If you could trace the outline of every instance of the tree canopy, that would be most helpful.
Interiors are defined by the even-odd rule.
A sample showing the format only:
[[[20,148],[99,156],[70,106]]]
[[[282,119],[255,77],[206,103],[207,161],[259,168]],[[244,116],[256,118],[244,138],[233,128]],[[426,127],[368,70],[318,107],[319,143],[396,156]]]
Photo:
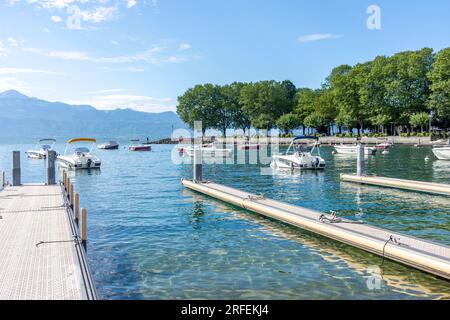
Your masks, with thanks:
[[[297,88],[290,80],[278,81],[270,80],[246,83],[237,82],[221,86],[210,84],[196,85],[178,98],[177,112],[183,121],[193,128],[194,121],[202,121],[204,129],[212,128],[220,130],[224,135],[229,128],[239,128],[245,131],[251,128],[264,129],[280,128],[285,134],[299,128],[312,128],[323,134],[332,134],[337,128],[340,134],[343,130],[352,132],[355,128],[358,133],[368,131],[392,134],[428,128],[431,110],[436,114],[435,124],[444,129],[450,128],[450,48],[446,48],[435,54],[430,47],[415,51],[405,51],[389,56],[378,56],[374,60],[354,65],[342,65],[333,69],[319,89]]]

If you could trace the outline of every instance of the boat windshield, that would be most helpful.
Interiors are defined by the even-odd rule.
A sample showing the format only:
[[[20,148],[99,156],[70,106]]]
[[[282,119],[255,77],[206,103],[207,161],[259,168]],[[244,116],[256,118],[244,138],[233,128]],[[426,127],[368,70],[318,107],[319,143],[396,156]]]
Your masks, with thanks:
[[[75,153],[88,153],[90,152],[89,148],[85,147],[79,147],[75,149]]]
[[[302,143],[297,146],[297,151],[300,153],[308,153],[312,151],[314,147],[314,144]]]
[[[42,150],[50,150],[52,147],[49,145],[43,145],[41,146]]]

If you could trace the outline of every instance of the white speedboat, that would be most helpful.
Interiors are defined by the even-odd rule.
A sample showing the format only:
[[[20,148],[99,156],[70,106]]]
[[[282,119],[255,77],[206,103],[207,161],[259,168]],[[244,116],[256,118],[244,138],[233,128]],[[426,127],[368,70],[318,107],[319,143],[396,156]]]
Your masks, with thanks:
[[[376,144],[375,147],[380,150],[385,150],[393,147],[393,143],[389,142],[387,139],[383,140],[379,139]]]
[[[435,156],[440,160],[450,160],[450,146],[435,146],[437,147],[433,147],[432,151]]]
[[[273,155],[272,158],[271,167],[277,169],[289,169],[312,170],[320,170],[325,168],[325,160],[321,156],[317,137],[303,136],[294,138],[285,154]],[[304,142],[297,145],[296,142]]]
[[[117,150],[119,148],[119,144],[115,141],[109,141],[107,142],[97,146],[98,149],[111,150]]]
[[[53,139],[40,139],[37,144],[35,148],[35,150],[30,150],[26,152],[28,158],[39,159],[45,159],[46,157],[46,151],[49,150],[53,150],[53,147],[57,140]]]
[[[139,139],[133,139],[131,140],[132,144],[128,147],[129,151],[141,151],[139,152],[146,151],[150,151],[152,150],[150,145],[142,144]]]
[[[335,145],[334,147],[337,153],[342,154],[348,154],[357,155],[358,150],[358,146],[356,145]],[[367,146],[363,148],[366,155],[375,155],[377,152],[377,148],[375,147],[371,147]]]
[[[183,147],[182,152],[188,156],[190,157],[194,157],[194,151],[199,148],[202,150],[202,156],[207,157],[231,157],[233,153],[233,149],[223,148],[219,148],[217,147],[213,144],[205,144],[200,147],[194,146],[196,147],[189,146],[191,147]]]
[[[62,167],[75,170],[82,169],[91,169],[100,168],[101,164],[101,161],[99,157],[91,153],[91,151],[95,146],[96,140],[91,138],[75,138],[67,141],[66,148],[63,156],[58,156],[57,159]],[[89,143],[92,145],[89,147],[79,145],[75,143]]]

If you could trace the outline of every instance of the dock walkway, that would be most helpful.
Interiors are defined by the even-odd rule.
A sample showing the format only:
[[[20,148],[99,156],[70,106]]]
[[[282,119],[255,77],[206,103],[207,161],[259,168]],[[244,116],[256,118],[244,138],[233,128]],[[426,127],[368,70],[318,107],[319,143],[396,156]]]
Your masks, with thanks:
[[[97,299],[96,293],[87,262],[85,251],[80,240],[63,187],[59,184],[53,185],[33,184],[7,187],[0,192],[0,300],[8,299],[45,300],[74,300]]]
[[[234,205],[312,232],[347,244],[435,275],[450,280],[450,247],[376,227],[341,218],[326,215],[320,212],[269,199],[225,186],[210,182],[197,183],[189,180],[182,180],[182,184],[188,188]]]

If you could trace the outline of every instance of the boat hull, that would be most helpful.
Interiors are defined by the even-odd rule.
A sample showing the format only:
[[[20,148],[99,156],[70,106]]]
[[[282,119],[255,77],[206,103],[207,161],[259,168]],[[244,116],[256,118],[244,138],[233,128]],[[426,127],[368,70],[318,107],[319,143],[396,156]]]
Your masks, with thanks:
[[[273,156],[272,158],[271,167],[277,169],[283,169],[312,170],[324,170],[326,165],[324,159],[318,156],[314,156],[308,155],[304,156],[287,155],[283,156]]]
[[[358,151],[358,146],[334,146],[335,149],[337,153],[342,154],[344,154],[357,155]],[[377,148],[373,147],[365,147],[364,149],[364,153],[367,155],[375,155],[377,151]]]
[[[151,151],[151,146],[146,145],[144,146],[131,146],[129,147],[129,151],[142,151],[140,152],[145,151]]]
[[[60,164],[61,167],[66,168],[70,170],[96,169],[98,169],[101,167],[101,163],[98,159],[88,158],[83,158],[78,161],[70,157],[62,156],[60,156],[56,158]]]
[[[26,153],[28,157],[28,158],[33,159],[46,159],[46,154],[44,152],[38,151],[27,151]]]
[[[450,147],[444,147],[442,148],[433,148],[432,151],[434,155],[435,155],[437,159],[442,160],[450,160]]]

